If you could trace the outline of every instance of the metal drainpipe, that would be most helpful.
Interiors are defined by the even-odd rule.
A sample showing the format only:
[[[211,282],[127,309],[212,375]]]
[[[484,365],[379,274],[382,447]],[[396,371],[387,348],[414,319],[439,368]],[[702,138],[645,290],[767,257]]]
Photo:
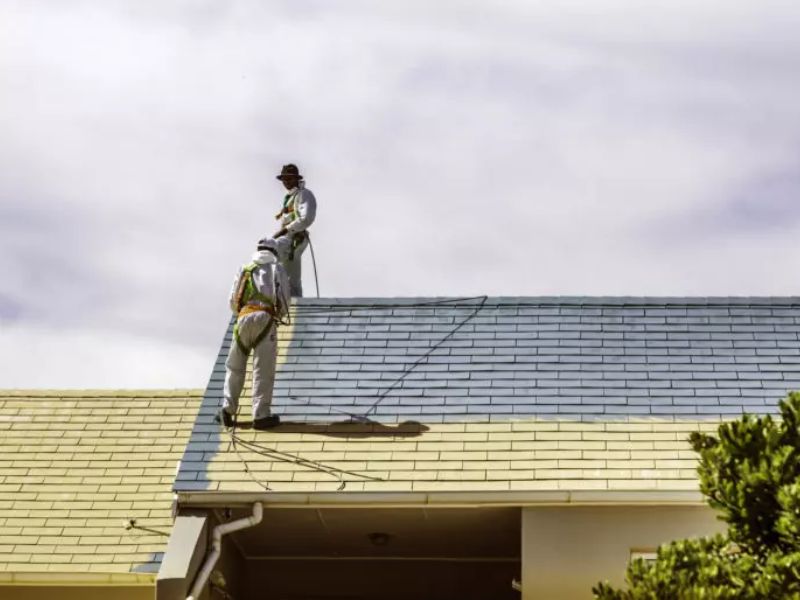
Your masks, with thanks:
[[[221,554],[221,546],[222,536],[232,532],[248,528],[256,525],[261,522],[263,514],[263,506],[259,501],[253,504],[253,513],[251,516],[227,523],[216,526],[213,530],[212,535],[212,548],[205,561],[196,579],[189,595],[186,600],[196,600],[200,595],[204,586]]]

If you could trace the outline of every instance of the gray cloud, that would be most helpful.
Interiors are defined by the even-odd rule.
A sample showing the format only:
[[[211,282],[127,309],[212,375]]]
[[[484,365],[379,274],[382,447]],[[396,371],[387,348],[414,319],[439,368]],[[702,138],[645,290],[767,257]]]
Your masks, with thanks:
[[[7,322],[11,322],[19,320],[24,315],[24,307],[19,302],[2,296],[0,296],[0,322],[6,321]]]
[[[652,219],[650,230],[666,243],[679,239],[695,246],[701,246],[719,238],[735,238],[741,236],[767,236],[796,235],[800,230],[800,172],[795,168],[788,168],[751,176],[743,181],[738,181],[727,190],[721,190],[719,198],[678,213],[668,218]]]
[[[796,167],[791,170],[773,173],[755,179],[733,192],[733,197],[723,208],[718,216],[722,227],[746,229],[797,229],[800,219],[800,170]]]

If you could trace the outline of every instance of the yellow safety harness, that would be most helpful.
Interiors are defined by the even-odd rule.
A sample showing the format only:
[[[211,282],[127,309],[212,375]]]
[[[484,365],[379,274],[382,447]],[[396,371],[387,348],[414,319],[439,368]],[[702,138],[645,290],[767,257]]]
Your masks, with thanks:
[[[297,203],[296,200],[298,191],[285,195],[282,210],[283,217],[281,226],[285,227],[300,217],[296,207]],[[288,259],[293,260],[296,249],[306,241],[310,235],[305,230],[292,234],[290,249]]]
[[[294,193],[286,194],[283,203],[282,212],[284,216],[281,223],[285,226],[298,218],[298,213],[296,209],[296,200],[297,192]]]
[[[234,326],[233,335],[235,343],[243,353],[247,354],[261,342],[268,333],[276,319],[276,310],[274,300],[258,291],[254,280],[254,272],[260,265],[254,262],[244,267],[239,283],[235,298],[237,311],[237,320]],[[249,349],[241,340],[239,333],[239,321],[246,316],[258,312],[265,312],[269,314],[270,318],[265,328],[254,340],[252,345]]]

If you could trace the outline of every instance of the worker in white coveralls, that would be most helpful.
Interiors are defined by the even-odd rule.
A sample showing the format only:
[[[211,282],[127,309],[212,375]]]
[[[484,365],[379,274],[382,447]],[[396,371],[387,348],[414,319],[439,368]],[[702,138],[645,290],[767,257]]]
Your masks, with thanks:
[[[229,301],[231,309],[237,317],[226,365],[226,373],[224,385],[224,403],[216,419],[227,427],[233,426],[240,396],[244,385],[247,361],[250,353],[254,354],[252,383],[253,401],[252,405],[253,425],[254,429],[266,429],[280,424],[278,415],[271,414],[271,403],[274,383],[277,346],[276,335],[277,326],[285,322],[290,304],[288,276],[277,258],[278,250],[276,240],[261,240],[250,263],[240,268],[231,290]]]
[[[302,297],[301,256],[309,243],[308,229],[314,221],[316,214],[316,200],[312,192],[307,189],[297,166],[293,164],[283,165],[281,172],[277,177],[281,182],[288,192],[285,196],[281,210],[275,215],[276,219],[281,221],[281,229],[274,234],[273,238],[277,242],[279,259],[286,269],[290,282],[291,296]]]

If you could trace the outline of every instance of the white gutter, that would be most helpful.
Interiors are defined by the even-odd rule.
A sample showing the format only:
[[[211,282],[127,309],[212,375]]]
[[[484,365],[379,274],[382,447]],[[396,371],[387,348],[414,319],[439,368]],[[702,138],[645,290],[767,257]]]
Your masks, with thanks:
[[[544,506],[651,505],[682,505],[697,506],[706,504],[701,492],[691,490],[579,490],[567,491],[544,490],[540,491],[422,492],[233,492],[178,492],[178,502],[183,507],[247,506],[255,502],[262,502],[276,508],[304,507],[308,508],[317,507],[410,507],[425,506],[429,507],[528,506]]]
[[[212,536],[212,548],[203,565],[197,577],[190,593],[186,600],[194,600],[200,596],[203,588],[219,558],[221,553],[221,548],[222,536],[232,532],[248,528],[256,525],[261,522],[263,514],[263,505],[259,502],[253,503],[253,513],[251,516],[227,523],[219,525],[213,529]]]

